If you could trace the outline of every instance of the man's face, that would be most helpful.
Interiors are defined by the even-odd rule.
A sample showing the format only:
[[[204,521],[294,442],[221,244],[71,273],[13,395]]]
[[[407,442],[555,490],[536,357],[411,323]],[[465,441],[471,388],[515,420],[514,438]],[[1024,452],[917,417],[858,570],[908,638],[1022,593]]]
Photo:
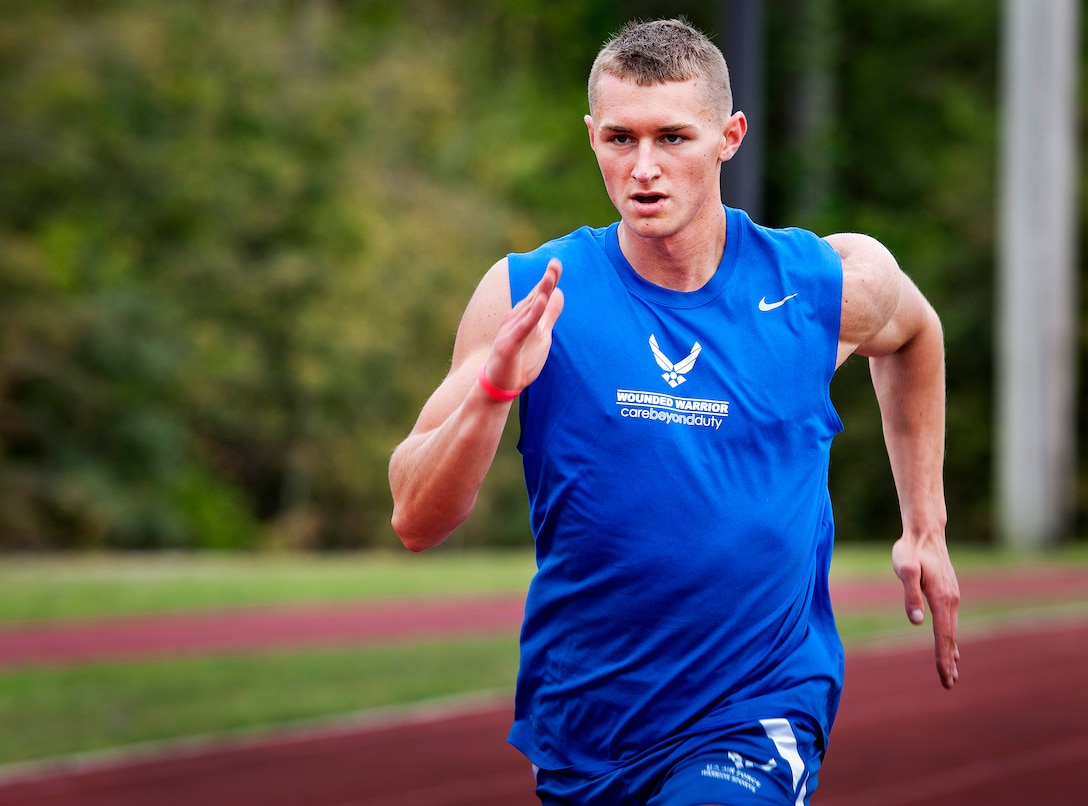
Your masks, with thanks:
[[[609,196],[632,235],[663,239],[681,232],[701,216],[720,216],[719,163],[729,159],[740,145],[746,125],[740,112],[725,120],[706,106],[697,80],[642,86],[605,74],[599,79],[596,115],[585,117],[589,135]]]

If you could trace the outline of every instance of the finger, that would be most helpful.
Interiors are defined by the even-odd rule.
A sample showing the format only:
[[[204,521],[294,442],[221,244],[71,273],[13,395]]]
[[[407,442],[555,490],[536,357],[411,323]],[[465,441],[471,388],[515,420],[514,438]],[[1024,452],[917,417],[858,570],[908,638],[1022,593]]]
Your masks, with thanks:
[[[551,277],[553,286],[557,285],[562,273],[562,262],[557,258],[551,258],[545,270],[545,278]]]
[[[935,656],[937,671],[942,685],[946,688],[951,688],[958,677],[958,670],[957,661],[958,651],[954,640],[950,636],[950,630],[946,624],[938,624],[938,620],[935,616],[934,625]]]
[[[942,685],[947,689],[951,689],[959,679],[958,665],[960,656],[959,650],[955,640],[943,635],[935,635],[937,671]]]
[[[558,284],[562,271],[562,267],[559,259],[553,258],[549,262],[544,274],[534,290],[532,302],[533,311],[536,321],[540,319],[550,307],[553,298],[561,293],[558,289]]]
[[[958,586],[954,585],[939,592],[929,593],[929,603],[933,619],[933,623],[937,668],[942,684],[945,688],[952,688],[958,679],[959,648],[957,639],[959,594]]]
[[[541,318],[543,325],[551,330],[552,325],[554,325],[560,314],[564,305],[564,295],[562,295],[562,288],[558,287],[559,277],[562,273],[562,265],[554,257],[551,263],[548,263],[548,271],[555,271],[555,284],[552,288],[552,293],[548,295],[547,305]]]
[[[542,296],[548,298],[557,286],[562,273],[562,266],[561,261],[557,258],[552,258],[547,265],[545,271],[536,285],[530,293],[529,298],[534,303],[538,297]]]
[[[527,330],[534,326],[548,307],[550,301],[557,289],[558,282],[562,272],[561,262],[556,258],[552,258],[549,262],[542,277],[530,292],[513,307],[513,319],[520,319]]]
[[[562,310],[564,302],[562,291],[557,287],[562,271],[561,261],[553,257],[549,262],[541,278],[530,292],[524,297],[505,315],[488,361],[488,375],[492,382],[506,388],[523,388],[534,380],[549,349],[552,328]]]
[[[921,572],[918,564],[907,564],[895,567],[895,572],[902,582],[904,589],[904,598],[905,610],[911,623],[918,625],[924,623],[925,613],[925,598],[922,591],[921,582]]]
[[[544,314],[555,289],[555,273],[549,268],[531,291],[514,305],[504,318],[505,336],[515,345],[519,345],[525,340]]]

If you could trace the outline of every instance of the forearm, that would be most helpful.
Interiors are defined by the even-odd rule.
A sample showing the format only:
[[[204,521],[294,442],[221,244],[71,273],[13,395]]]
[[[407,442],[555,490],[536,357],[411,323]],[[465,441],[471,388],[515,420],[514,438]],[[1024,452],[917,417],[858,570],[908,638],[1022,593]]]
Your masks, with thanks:
[[[404,545],[412,551],[422,551],[438,545],[469,516],[475,504],[479,490],[493,462],[508,416],[511,403],[501,403],[489,398],[474,381],[452,414],[434,429],[413,434],[396,449],[390,462],[389,475],[394,504],[392,525]]]
[[[943,472],[945,429],[945,378],[943,337],[939,320],[927,303],[919,314],[920,326],[897,351],[870,358],[870,368],[881,412],[884,436],[899,499],[905,534],[943,536],[947,517],[943,485]]]

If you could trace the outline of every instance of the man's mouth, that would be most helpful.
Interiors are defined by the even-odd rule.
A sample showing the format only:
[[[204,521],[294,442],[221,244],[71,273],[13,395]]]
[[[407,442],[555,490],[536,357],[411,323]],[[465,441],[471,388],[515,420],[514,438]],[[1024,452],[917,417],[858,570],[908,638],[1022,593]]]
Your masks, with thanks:
[[[665,198],[663,194],[637,194],[632,197],[635,201],[641,204],[652,204],[662,200]]]

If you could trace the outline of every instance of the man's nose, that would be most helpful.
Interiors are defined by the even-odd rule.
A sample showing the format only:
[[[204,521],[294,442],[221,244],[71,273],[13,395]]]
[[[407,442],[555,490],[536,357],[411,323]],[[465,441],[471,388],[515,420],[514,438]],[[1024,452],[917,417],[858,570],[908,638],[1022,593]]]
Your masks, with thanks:
[[[660,175],[660,169],[657,159],[657,155],[652,142],[650,143],[641,143],[639,146],[634,167],[632,173],[633,178],[640,184],[647,184]]]

